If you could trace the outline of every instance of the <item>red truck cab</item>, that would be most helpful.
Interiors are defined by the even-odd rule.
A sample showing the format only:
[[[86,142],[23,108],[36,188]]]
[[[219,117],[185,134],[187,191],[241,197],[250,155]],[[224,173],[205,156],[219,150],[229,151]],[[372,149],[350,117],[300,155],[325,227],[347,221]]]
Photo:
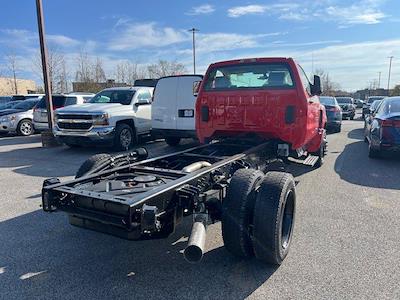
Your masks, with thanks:
[[[291,58],[255,58],[226,61],[215,63],[210,65],[200,86],[196,103],[196,128],[198,137],[201,142],[207,142],[213,139],[227,137],[254,134],[266,140],[276,140],[288,144],[290,150],[302,149],[308,152],[317,152],[323,140],[326,117],[325,110],[318,100],[321,92],[319,76],[314,76],[314,84],[310,83],[303,69]]]

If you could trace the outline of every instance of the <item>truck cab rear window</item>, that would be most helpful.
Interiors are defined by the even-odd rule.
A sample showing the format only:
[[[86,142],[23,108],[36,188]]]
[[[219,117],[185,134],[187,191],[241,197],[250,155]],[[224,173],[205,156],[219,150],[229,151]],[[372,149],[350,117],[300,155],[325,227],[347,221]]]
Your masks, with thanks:
[[[255,64],[241,64],[217,67],[209,72],[209,75],[205,84],[205,91],[222,90],[259,89],[281,89],[294,88],[294,82],[288,65],[276,63],[264,63],[262,64],[259,63]]]

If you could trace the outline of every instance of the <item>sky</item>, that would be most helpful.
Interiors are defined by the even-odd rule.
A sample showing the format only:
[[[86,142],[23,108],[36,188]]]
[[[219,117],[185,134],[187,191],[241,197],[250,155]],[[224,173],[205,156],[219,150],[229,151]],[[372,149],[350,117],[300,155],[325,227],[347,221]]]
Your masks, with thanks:
[[[81,51],[87,52],[92,58],[101,57],[108,78],[115,77],[114,69],[118,63],[127,60],[143,65],[154,63],[160,59],[177,61],[185,65],[188,71],[192,73],[192,37],[188,29],[195,27],[200,31],[196,34],[197,73],[204,73],[209,64],[218,61],[240,58],[261,57],[294,57],[310,75],[317,69],[323,69],[343,90],[353,91],[367,87],[373,81],[378,79],[381,71],[381,87],[387,87],[389,66],[389,56],[394,56],[392,71],[391,87],[400,82],[400,0],[315,0],[239,1],[235,0],[225,1],[154,0],[146,1],[120,0],[107,1],[97,0],[43,0],[47,41],[49,47],[65,54],[69,74],[75,70],[76,58]],[[3,4],[0,22],[0,75],[7,75],[6,56],[14,52],[17,56],[19,69],[18,77],[36,80],[41,85],[35,61],[39,52],[35,0],[8,1],[2,0]]]

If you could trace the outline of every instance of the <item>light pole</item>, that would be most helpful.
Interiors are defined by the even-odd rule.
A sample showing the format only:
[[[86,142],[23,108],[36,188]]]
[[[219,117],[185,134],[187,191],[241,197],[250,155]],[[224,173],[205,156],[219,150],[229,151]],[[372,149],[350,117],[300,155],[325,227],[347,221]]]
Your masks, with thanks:
[[[193,55],[193,74],[196,74],[196,59],[195,42],[195,33],[199,31],[198,29],[194,28],[191,29],[187,31],[192,32],[192,39]]]
[[[392,65],[392,61],[394,57],[395,56],[391,56],[389,57],[388,57],[390,61],[389,66],[388,82],[387,91],[388,89],[388,97],[390,93],[389,91],[390,89],[391,71]]]
[[[47,50],[45,38],[45,33],[43,12],[42,1],[40,0],[36,0],[37,18],[38,25],[39,37],[41,56],[42,69],[44,82],[45,95],[45,99],[47,111],[49,131],[42,133],[42,146],[54,146],[58,145],[58,144],[53,134],[53,110],[51,88],[51,84],[47,60]]]
[[[379,76],[378,83],[378,90],[380,88],[381,84],[381,73],[383,72],[378,72]]]

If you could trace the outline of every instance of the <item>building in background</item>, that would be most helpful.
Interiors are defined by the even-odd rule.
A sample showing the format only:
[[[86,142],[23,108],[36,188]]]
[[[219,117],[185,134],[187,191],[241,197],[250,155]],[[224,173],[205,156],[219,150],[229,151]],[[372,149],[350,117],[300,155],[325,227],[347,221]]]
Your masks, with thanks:
[[[0,77],[0,96],[4,96],[18,94],[26,94],[31,93],[36,91],[36,84],[34,80],[20,79],[16,78],[18,79],[4,77]]]
[[[370,96],[389,96],[389,92],[387,89],[379,88],[377,89],[369,89],[359,90],[354,93],[354,96],[355,98],[364,100],[368,98]]]

